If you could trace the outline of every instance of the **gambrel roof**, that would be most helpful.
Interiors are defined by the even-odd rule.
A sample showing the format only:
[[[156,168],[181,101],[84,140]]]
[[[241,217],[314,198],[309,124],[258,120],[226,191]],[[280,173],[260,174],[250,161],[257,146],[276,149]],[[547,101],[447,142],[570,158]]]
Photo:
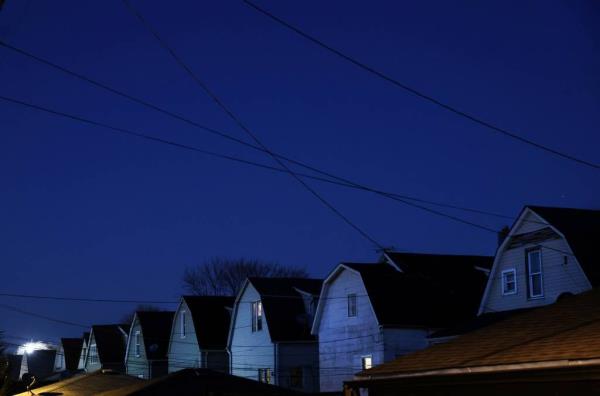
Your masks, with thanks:
[[[91,335],[95,341],[98,354],[101,363],[106,364],[123,363],[126,350],[126,338],[129,332],[129,324],[110,324],[108,325],[93,325]]]
[[[226,347],[229,327],[231,319],[230,309],[233,305],[234,297],[226,296],[183,296],[183,300],[186,304],[190,312],[194,325],[197,340],[200,348],[205,349],[223,349]]]
[[[600,251],[597,246],[600,242],[600,210],[566,208],[535,206],[526,206],[540,217],[556,228],[562,234],[563,234],[591,284],[595,287],[600,286]]]
[[[83,342],[83,338],[61,338],[62,352],[64,356],[65,366],[66,370],[76,370],[78,366],[82,350]]]
[[[150,360],[165,359],[167,355],[170,333],[173,320],[174,312],[170,311],[136,311],[133,324],[137,320],[140,325],[146,356],[146,359]]]

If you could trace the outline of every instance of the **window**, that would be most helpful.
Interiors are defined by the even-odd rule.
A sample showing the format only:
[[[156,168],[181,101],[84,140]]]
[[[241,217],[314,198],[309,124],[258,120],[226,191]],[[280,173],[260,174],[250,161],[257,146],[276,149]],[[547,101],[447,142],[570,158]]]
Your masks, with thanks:
[[[541,298],[544,294],[543,289],[542,266],[542,257],[540,248],[539,249],[531,250],[526,253],[527,259],[528,285],[528,293],[530,298]]]
[[[252,310],[252,331],[254,332],[262,330],[263,312],[263,308],[261,300],[253,303],[251,308]]]
[[[293,388],[302,388],[303,386],[303,368],[301,367],[295,367],[290,370],[290,386]]]
[[[517,290],[516,277],[516,269],[510,269],[502,271],[502,291],[503,295],[507,295],[516,294]]]
[[[180,330],[181,338],[185,338],[186,336],[186,311],[181,311],[180,314]]]
[[[372,356],[370,355],[366,356],[363,356],[361,359],[361,366],[363,370],[371,369],[372,367]]]
[[[258,371],[258,378],[259,382],[270,384],[272,380],[271,375],[271,369],[269,368],[259,368]]]
[[[347,305],[348,317],[356,317],[357,315],[357,303],[356,294],[348,294],[347,299]]]
[[[138,374],[137,377],[141,379],[144,379],[144,374]]]
[[[89,350],[89,361],[91,364],[95,364],[99,363],[99,359],[97,351],[97,347],[96,344],[91,344]]]
[[[139,330],[135,332],[135,353],[136,357],[140,357],[140,352],[141,347],[140,338],[140,332]]]

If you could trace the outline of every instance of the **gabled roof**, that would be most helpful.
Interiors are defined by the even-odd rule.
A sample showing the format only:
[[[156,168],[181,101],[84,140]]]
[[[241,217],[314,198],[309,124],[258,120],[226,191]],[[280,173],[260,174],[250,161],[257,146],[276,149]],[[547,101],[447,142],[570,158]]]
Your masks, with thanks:
[[[32,353],[26,353],[22,356],[27,359],[27,369],[29,374],[35,376],[40,380],[51,375],[53,373],[55,365],[56,350],[52,349],[46,349],[44,350],[37,350]]]
[[[395,360],[357,374],[358,378],[365,377],[376,379],[381,377],[396,378],[419,375],[423,376],[483,372],[498,372],[508,370],[522,370],[524,366],[534,368],[535,364],[554,365],[564,367],[574,364],[581,365],[592,359],[600,363],[600,290],[596,289],[579,295],[567,297],[553,304],[517,314],[494,324],[461,336],[444,344],[435,345],[427,349],[404,356]]]
[[[591,284],[595,287],[600,286],[600,252],[597,245],[600,241],[600,210],[566,208],[535,206],[526,206],[553,226],[564,235],[568,243]]]
[[[320,292],[323,280],[319,279],[299,278],[264,278],[252,277],[247,279],[260,295],[272,342],[295,341],[314,341],[315,337],[310,334],[310,313],[306,312],[303,298],[299,291],[318,296]]]
[[[108,325],[92,325],[92,331],[93,337],[95,341],[100,361],[102,364],[123,363],[126,350],[126,344],[125,335],[129,333],[129,324],[110,324]]]
[[[234,297],[226,296],[182,296],[191,314],[199,347],[202,349],[222,349],[226,348],[229,327],[231,319],[231,312],[227,309],[232,307],[234,302]]]
[[[151,360],[166,359],[167,355],[170,333],[173,320],[174,312],[170,311],[137,311],[135,315],[137,320],[140,324],[143,341],[146,354],[146,359]]]
[[[83,338],[61,338],[61,345],[62,345],[65,363],[65,368],[68,370],[77,370],[81,353],[82,352]]]
[[[266,384],[246,378],[218,372],[209,369],[187,368],[153,380],[139,382],[133,385],[102,393],[97,396],[104,396],[181,395],[261,395],[282,396],[305,394],[273,385]]]

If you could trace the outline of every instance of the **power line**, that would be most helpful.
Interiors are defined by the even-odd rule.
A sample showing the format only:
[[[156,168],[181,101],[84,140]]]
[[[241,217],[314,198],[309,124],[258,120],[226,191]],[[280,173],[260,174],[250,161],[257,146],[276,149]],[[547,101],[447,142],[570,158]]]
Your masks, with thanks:
[[[588,167],[598,170],[600,165],[574,156],[552,148],[522,136],[484,120],[474,115],[461,110],[407,85],[388,75],[327,44],[321,40],[309,34],[297,27],[259,6],[248,0],[241,0],[246,4],[255,10],[307,40],[364,70],[382,79],[387,82],[448,111],[467,119],[488,129],[541,150]]]
[[[18,313],[25,315],[42,319],[53,322],[72,326],[85,328],[89,328],[90,326],[85,325],[54,318],[42,315],[29,311],[23,310],[19,308],[4,304],[0,304],[0,308]]]
[[[350,219],[294,172],[259,139],[256,134],[251,131],[232,110],[227,107],[219,97],[206,85],[162,38],[158,33],[145,19],[142,14],[133,7],[128,0],[122,0],[126,6],[150,32],[159,43],[170,55],[176,62],[196,83],[244,132],[250,136],[255,143],[259,146],[281,167],[303,187],[325,206],[363,237],[376,246],[379,250],[384,250],[384,246],[376,240],[369,234]]]
[[[129,94],[108,85],[76,72],[29,52],[6,43],[0,40],[0,46],[22,55],[31,59],[102,89],[173,118],[179,120],[204,131],[235,142],[258,151],[266,152],[260,147],[252,144],[226,133],[198,123],[190,119]],[[334,179],[340,182],[339,184],[332,180],[310,176],[305,176],[311,178],[338,185],[372,192],[379,195],[423,203],[443,207],[496,217],[500,218],[513,219],[513,217],[488,211],[455,205],[409,196],[405,194],[392,193],[369,187],[360,184],[319,169],[310,165],[276,153],[270,152],[274,155],[291,163]],[[285,169],[271,168],[284,173]],[[262,167],[269,167],[265,165],[258,165]]]

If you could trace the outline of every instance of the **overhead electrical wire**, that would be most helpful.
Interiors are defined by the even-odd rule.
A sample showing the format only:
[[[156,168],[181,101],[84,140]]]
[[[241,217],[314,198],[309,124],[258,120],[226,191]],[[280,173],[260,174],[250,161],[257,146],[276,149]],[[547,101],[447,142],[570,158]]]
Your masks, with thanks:
[[[600,164],[579,158],[530,139],[526,138],[465,111],[461,110],[417,89],[411,87],[367,64],[339,50],[281,18],[252,2],[248,0],[241,0],[254,10],[266,16],[280,25],[294,32],[303,38],[326,50],[344,60],[373,75],[387,82],[437,106],[469,120],[490,130],[508,137],[512,139],[570,161],[598,170],[600,170]]]

